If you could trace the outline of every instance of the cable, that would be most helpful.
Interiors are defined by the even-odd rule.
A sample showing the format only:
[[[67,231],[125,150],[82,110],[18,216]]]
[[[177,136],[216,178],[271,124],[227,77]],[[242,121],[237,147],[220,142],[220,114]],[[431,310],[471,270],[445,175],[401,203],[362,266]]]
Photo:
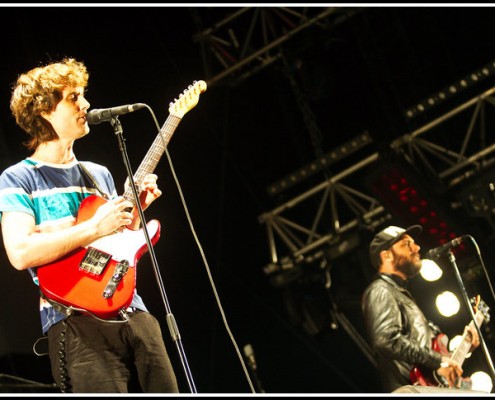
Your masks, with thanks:
[[[481,254],[479,247],[476,242],[474,238],[470,235],[466,235],[467,238],[469,238],[475,248],[479,259],[489,287],[493,298],[495,301],[495,293],[493,287],[491,283],[491,279],[490,278],[482,257]]]
[[[229,336],[234,346],[237,355],[240,361],[247,380],[251,389],[252,393],[256,393],[255,389],[246,366],[242,355],[230,329],[213,280],[207,260],[193,225],[183,193],[172,163],[170,155],[167,148],[167,141],[163,138],[160,126],[152,109],[146,105],[146,107],[150,112],[157,128],[161,139],[162,139],[165,151],[173,177],[176,184],[183,207],[192,233],[202,258],[211,286],[225,326]]]

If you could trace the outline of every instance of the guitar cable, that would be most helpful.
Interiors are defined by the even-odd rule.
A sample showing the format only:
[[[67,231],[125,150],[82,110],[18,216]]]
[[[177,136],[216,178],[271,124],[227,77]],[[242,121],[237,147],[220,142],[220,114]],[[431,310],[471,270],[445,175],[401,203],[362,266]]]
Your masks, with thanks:
[[[59,344],[60,345],[58,355],[59,353],[59,359],[60,381],[60,389],[62,393],[67,393],[70,389],[68,373],[66,366],[65,338],[66,332],[66,318],[60,322],[63,324],[63,328],[61,332],[61,338]]]

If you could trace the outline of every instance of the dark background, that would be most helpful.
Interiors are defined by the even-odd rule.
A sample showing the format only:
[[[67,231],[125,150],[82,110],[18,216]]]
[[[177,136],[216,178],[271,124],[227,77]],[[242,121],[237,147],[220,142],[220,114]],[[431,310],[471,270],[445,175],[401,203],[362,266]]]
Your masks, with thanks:
[[[156,169],[164,195],[146,211],[148,218],[157,218],[162,224],[162,236],[154,248],[169,304],[177,322],[188,365],[199,393],[250,393],[250,388],[240,361],[244,344],[251,344],[255,352],[259,382],[246,365],[256,390],[271,393],[371,393],[381,391],[377,372],[356,341],[341,325],[333,329],[329,309],[335,300],[359,334],[363,335],[359,298],[371,275],[366,252],[372,232],[363,233],[363,243],[353,252],[337,260],[332,270],[332,288],[325,289],[321,274],[310,272],[291,284],[275,286],[262,269],[271,261],[265,229],[257,218],[310,187],[309,182],[277,197],[267,195],[268,186],[365,131],[374,139],[368,150],[386,153],[389,143],[494,85],[493,74],[420,117],[407,119],[407,109],[494,60],[495,11],[490,7],[369,7],[340,9],[327,24],[314,24],[281,44],[293,80],[306,102],[297,97],[280,60],[236,82],[238,71],[208,87],[196,107],[184,116],[168,147],[174,170],[164,156]],[[70,56],[85,62],[91,74],[87,96],[93,109],[140,102],[150,105],[161,125],[168,115],[168,106],[193,80],[207,80],[221,70],[213,57],[195,36],[240,8],[183,6],[47,7],[1,7],[0,28],[2,34],[0,86],[0,152],[2,169],[27,155],[21,144],[25,137],[9,113],[10,90],[18,74],[41,64]],[[51,388],[25,385],[24,379],[50,385],[51,381],[47,356],[33,356],[32,345],[41,335],[37,310],[37,292],[27,273],[14,271],[1,251],[0,373],[3,391],[47,391]],[[75,144],[76,156],[104,164],[113,172],[117,185],[123,185],[126,175],[117,141],[110,124],[93,125],[90,135]],[[159,318],[183,393],[190,392],[175,345],[170,339],[165,320],[165,307],[147,254],[139,262],[137,286],[151,312]],[[462,210],[446,209],[443,198],[419,178],[415,179],[456,232],[472,234],[481,241],[481,254],[490,261],[492,226],[478,219],[463,217]],[[146,109],[120,117],[132,166],[136,168],[156,136],[157,128]],[[459,333],[468,316],[453,325],[427,309],[426,313],[453,333]],[[438,289],[414,281],[412,289],[421,302]],[[480,350],[470,363],[488,372]],[[393,213],[393,224],[418,223]],[[176,173],[187,209],[183,205],[172,171]],[[319,135],[308,130],[308,116]],[[487,323],[487,341],[494,341]],[[238,23],[240,33],[249,28]]]

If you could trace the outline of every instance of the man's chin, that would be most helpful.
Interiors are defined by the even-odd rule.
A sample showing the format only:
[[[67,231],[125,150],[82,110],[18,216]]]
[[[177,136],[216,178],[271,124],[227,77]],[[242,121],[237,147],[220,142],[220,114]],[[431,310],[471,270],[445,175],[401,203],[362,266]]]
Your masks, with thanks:
[[[403,273],[409,278],[411,278],[417,275],[419,272],[421,268],[421,263],[409,263],[406,267],[406,265],[401,266],[403,267],[398,269]]]
[[[419,266],[415,264],[416,269],[409,271],[412,273],[409,275],[411,278],[415,276],[420,272],[421,266],[420,264]]]

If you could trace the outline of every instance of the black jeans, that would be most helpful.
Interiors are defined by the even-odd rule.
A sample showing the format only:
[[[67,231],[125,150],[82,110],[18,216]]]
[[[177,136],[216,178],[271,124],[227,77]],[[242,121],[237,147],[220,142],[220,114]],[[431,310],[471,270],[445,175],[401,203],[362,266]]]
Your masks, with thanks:
[[[54,379],[62,391],[80,393],[178,393],[177,381],[164,343],[159,323],[154,316],[147,312],[138,311],[129,314],[129,322],[111,321],[102,322],[90,316],[80,315],[73,315],[51,327],[48,332],[49,354]],[[68,378],[66,387],[64,381],[64,372]]]

